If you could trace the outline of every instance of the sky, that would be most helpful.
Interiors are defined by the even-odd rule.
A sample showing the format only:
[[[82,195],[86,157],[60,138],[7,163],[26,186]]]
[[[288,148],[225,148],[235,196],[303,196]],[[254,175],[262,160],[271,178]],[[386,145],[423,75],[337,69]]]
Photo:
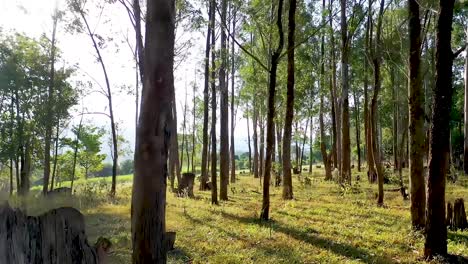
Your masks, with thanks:
[[[129,142],[129,148],[133,149],[135,133],[135,97],[121,88],[125,86],[133,91],[135,86],[135,71],[133,57],[129,44],[134,46],[134,34],[127,13],[121,4],[105,5],[102,16],[95,12],[96,8],[90,8],[89,22],[95,33],[112,39],[105,48],[102,55],[108,71],[113,97],[113,107],[120,132]],[[0,0],[0,9],[3,13],[0,17],[0,27],[4,33],[15,31],[31,37],[39,38],[44,33],[50,38],[52,33],[52,22],[51,15],[56,5],[61,9],[65,9],[66,0]],[[96,59],[95,52],[89,36],[84,34],[67,32],[66,27],[66,22],[61,22],[58,27],[57,36],[58,41],[57,45],[63,54],[63,60],[56,63],[56,67],[70,66],[77,65],[74,81],[92,82],[94,90],[99,90],[105,83],[101,68]],[[175,81],[179,131],[180,132],[185,94],[185,87],[188,87],[188,98],[192,98],[192,89],[190,85],[195,79],[199,87],[197,92],[200,96],[202,92],[203,75],[194,70],[203,70],[204,42],[205,42],[203,33],[188,33],[178,29],[176,39],[192,39],[194,44],[185,60],[181,62],[174,73]],[[97,92],[91,92],[83,97],[80,104],[74,111],[72,123],[79,123],[78,113],[84,108],[89,112],[108,112],[107,99],[101,94]],[[247,135],[247,129],[246,120],[238,118],[236,128],[236,151],[247,151],[246,139]],[[86,115],[86,120],[109,131],[110,127],[108,117],[99,114],[95,115]],[[103,144],[103,152],[108,154],[110,150],[107,144]],[[237,117],[243,116],[239,108]]]

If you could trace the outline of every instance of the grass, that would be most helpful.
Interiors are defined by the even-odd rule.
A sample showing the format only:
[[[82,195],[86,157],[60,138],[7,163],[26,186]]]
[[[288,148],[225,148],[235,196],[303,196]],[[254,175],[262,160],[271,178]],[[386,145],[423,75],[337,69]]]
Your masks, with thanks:
[[[399,192],[385,192],[385,208],[377,207],[375,201],[377,185],[369,185],[366,181],[354,182],[353,187],[341,188],[335,183],[322,181],[323,173],[314,169],[311,186],[306,186],[294,175],[294,200],[288,201],[281,200],[281,188],[271,187],[271,221],[266,223],[258,221],[262,196],[259,180],[249,176],[239,176],[238,182],[230,186],[229,193],[230,200],[217,206],[210,205],[210,192],[200,192],[195,188],[196,199],[177,198],[169,191],[167,197],[167,230],[177,232],[176,249],[169,254],[169,263],[385,263],[422,263],[423,235],[411,231],[410,226],[409,201],[403,201]],[[131,188],[131,175],[119,179],[118,196],[111,202],[107,195],[109,180],[93,182],[77,181],[77,194],[74,200],[65,199],[52,202],[34,198],[34,202],[27,202],[23,204],[28,213],[37,214],[54,207],[66,205],[78,207],[84,214],[89,238],[92,243],[101,235],[110,238],[114,245],[111,263],[130,263],[131,255],[130,210]],[[449,232],[449,253],[468,257],[468,232]],[[447,200],[452,202],[455,198],[467,196],[467,180],[463,179],[457,184],[447,184]],[[17,206],[22,205],[20,201],[13,199],[12,203]],[[386,190],[397,186],[385,185]]]

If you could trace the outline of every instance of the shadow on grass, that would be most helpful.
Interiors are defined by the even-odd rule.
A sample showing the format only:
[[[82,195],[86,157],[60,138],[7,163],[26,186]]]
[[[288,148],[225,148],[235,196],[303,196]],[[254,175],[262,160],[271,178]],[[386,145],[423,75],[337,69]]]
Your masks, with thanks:
[[[189,255],[183,250],[179,248],[176,247],[175,249],[168,252],[168,263],[191,263],[191,259]]]
[[[309,234],[296,229],[285,225],[280,222],[275,221],[271,221],[273,230],[280,232],[293,238],[330,251],[338,255],[351,259],[358,259],[365,263],[393,263],[393,261],[387,257],[373,256],[366,250],[360,249],[344,243],[335,242],[327,239],[321,238],[316,235]],[[244,223],[250,224],[255,223],[263,225],[268,224],[260,221],[260,220],[248,217],[243,217],[224,212],[222,212],[223,217],[234,220]]]
[[[293,248],[284,245],[280,248],[267,246],[260,244],[254,241],[249,240],[242,237],[237,234],[227,230],[215,225],[209,224],[208,222],[195,218],[187,213],[182,215],[195,224],[207,226],[218,231],[218,232],[223,233],[234,239],[241,241],[246,244],[246,248],[254,248],[262,251],[265,256],[277,255],[280,259],[286,260],[290,263],[302,263],[302,258],[294,253]]]

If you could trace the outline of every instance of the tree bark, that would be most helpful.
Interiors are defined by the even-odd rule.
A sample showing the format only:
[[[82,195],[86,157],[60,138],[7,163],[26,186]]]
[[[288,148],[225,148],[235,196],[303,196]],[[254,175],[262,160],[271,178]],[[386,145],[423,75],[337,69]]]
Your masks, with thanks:
[[[446,177],[448,169],[449,133],[450,127],[449,125],[453,91],[452,86],[452,77],[453,55],[451,48],[451,33],[453,17],[454,0],[441,0],[436,32],[437,36],[436,41],[436,83],[433,93],[433,102],[432,123],[430,131],[429,162],[429,167],[426,218],[426,227],[425,225],[426,237],[424,251],[425,258],[431,259],[437,255],[447,256],[447,230],[445,224],[445,191]]]
[[[268,102],[267,127],[267,144],[265,166],[264,172],[262,209],[261,210],[260,219],[267,221],[269,218],[270,196],[269,192],[270,182],[270,174],[272,162],[272,150],[274,137],[273,134],[274,133],[273,128],[275,112],[276,73],[284,43],[284,35],[282,25],[282,20],[283,0],[279,0],[276,25],[279,33],[279,41],[277,49],[271,54],[271,66],[269,76]],[[289,16],[290,18],[295,16],[296,0],[290,0],[290,7]],[[288,46],[292,40],[288,39]],[[295,52],[293,48],[291,52]],[[291,34],[291,29],[288,33]],[[294,32],[291,36],[294,36]],[[290,56],[288,51],[288,57]],[[291,196],[292,194],[292,188],[291,190]]]
[[[376,176],[376,171],[375,167],[372,147],[370,118],[371,118],[369,110],[370,106],[368,97],[368,87],[369,83],[368,78],[368,71],[370,51],[370,42],[372,23],[372,0],[369,0],[367,27],[366,29],[365,40],[366,48],[364,62],[364,117],[365,121],[364,125],[365,127],[366,147],[367,173],[369,182],[374,183]]]
[[[361,170],[361,153],[360,134],[360,120],[359,115],[360,111],[359,104],[359,99],[356,94],[356,91],[353,91],[354,104],[355,108],[355,118],[356,138],[357,151],[358,159],[358,172],[362,171]]]
[[[53,26],[51,42],[50,59],[50,67],[49,82],[48,93],[46,102],[47,116],[45,123],[44,151],[44,167],[43,190],[42,189],[43,195],[46,195],[48,191],[50,174],[50,156],[51,142],[53,122],[53,107],[54,99],[55,66],[56,54],[55,50],[56,42],[56,32],[58,20],[58,15],[56,10],[53,16]]]
[[[231,113],[230,148],[230,154],[231,160],[230,165],[231,169],[230,182],[235,184],[236,178],[235,173],[236,169],[235,156],[235,139],[234,135],[235,129],[235,122],[236,124],[235,117],[235,50],[234,39],[232,39],[231,50],[231,103],[230,107]],[[232,35],[235,36],[236,18],[236,12],[235,8],[231,7],[232,9]]]
[[[415,0],[408,0],[409,20],[409,33],[410,39],[409,62],[409,105],[410,121],[409,125],[410,159],[410,190],[412,227],[415,229],[423,229],[425,224],[425,204],[426,200],[425,187],[424,167],[423,163],[425,139],[424,126],[424,96],[422,86],[420,70],[421,57],[421,28],[419,16],[419,3]]]
[[[329,5],[329,17],[330,39],[330,46],[331,44],[330,53],[331,60],[330,67],[331,74],[330,87],[331,107],[333,140],[332,145],[332,152],[333,164],[334,168],[338,168],[339,160],[338,154],[339,148],[338,149],[340,138],[338,131],[338,108],[337,110],[338,102],[338,98],[336,87],[336,64],[335,45],[333,25],[333,0],[330,0]]]
[[[468,175],[468,46],[465,51],[465,63],[464,90],[464,173]],[[468,28],[467,28],[465,33],[467,38],[466,42],[468,43]]]
[[[226,81],[227,58],[226,39],[227,41],[226,28],[223,26],[221,28],[221,44],[220,42],[221,56],[220,60],[221,64],[219,70],[220,103],[220,200],[228,200],[228,196],[229,172],[229,123],[228,108],[229,104],[228,95],[228,89]],[[221,0],[221,17],[220,17],[222,25],[223,25],[227,25],[226,21],[227,5],[227,0]]]
[[[253,117],[253,122],[252,126],[253,130],[253,139],[254,153],[253,166],[254,174],[254,178],[259,178],[259,163],[258,144],[257,126],[258,120],[258,111],[257,100],[255,97],[253,100],[253,106],[254,110]]]
[[[346,15],[347,1],[345,0],[341,0],[341,36],[342,40],[341,63],[342,90],[341,99],[341,130],[341,134],[342,138],[341,143],[341,160],[340,181],[345,181],[349,184],[351,184],[351,171],[350,160],[351,156],[350,135],[349,126],[350,128],[349,103],[349,45],[350,40],[348,34],[348,28]]]
[[[249,119],[249,115],[247,113],[246,117],[247,125],[248,143],[248,156],[249,172],[251,173],[253,172],[252,165],[251,145],[250,130]]]
[[[381,161],[381,155],[379,143],[378,139],[377,122],[377,103],[378,97],[381,87],[380,68],[381,56],[380,52],[381,46],[380,39],[382,27],[383,14],[384,10],[385,0],[381,0],[377,25],[375,43],[373,50],[373,59],[374,81],[374,92],[373,97],[371,103],[371,118],[370,123],[372,132],[371,137],[373,149],[373,156],[375,165],[377,170],[378,188],[378,194],[377,203],[379,206],[383,206],[384,196],[383,186],[384,182],[384,178],[382,166]]]
[[[141,111],[136,140],[135,159],[135,174],[133,182],[132,203],[132,242],[133,250],[132,263],[167,263],[167,250],[164,245],[165,233],[166,185],[166,179],[168,175],[168,153],[171,140],[171,133],[176,133],[171,125],[172,119],[172,95],[174,88],[173,66],[174,62],[174,46],[175,2],[171,0],[156,0],[147,2],[145,50],[145,63],[144,86],[142,97]]]
[[[211,126],[211,182],[212,186],[211,191],[211,203],[217,205],[218,205],[217,182],[217,155],[216,132],[216,124],[217,120],[216,111],[217,108],[216,95],[217,97],[215,81],[216,75],[216,67],[215,60],[216,62],[215,49],[215,42],[216,38],[215,25],[215,8],[216,4],[215,0],[210,0],[212,8],[211,19],[210,23],[212,32],[211,37],[211,93],[212,91],[211,100],[211,119],[212,117]]]
[[[85,23],[88,35],[91,40],[103,72],[105,80],[107,91],[106,98],[107,96],[109,111],[109,116],[111,125],[112,143],[112,160],[113,164],[112,169],[112,181],[110,193],[110,197],[115,197],[116,189],[116,181],[118,161],[118,147],[116,127],[114,118],[111,89],[107,71],[100,49],[95,39],[95,35],[91,29],[88,22],[83,10],[79,10],[80,15]]]
[[[204,89],[203,93],[204,99],[203,129],[202,157],[201,173],[200,190],[202,191],[206,190],[206,185],[208,181],[208,169],[207,165],[208,155],[208,136],[209,102],[209,90],[210,68],[209,64],[210,52],[211,45],[210,44],[210,40],[212,32],[211,28],[211,24],[208,24],[206,40],[205,57],[205,70]],[[209,4],[209,8],[208,12],[209,16],[209,20],[211,21],[212,9],[212,3],[210,0]]]
[[[294,50],[295,42],[295,16],[297,1],[295,0],[290,0],[290,5],[288,15],[288,27],[287,64],[287,87],[285,119],[284,123],[283,144],[282,148],[283,152],[283,158],[282,162],[283,172],[283,184],[282,199],[293,199],[293,188],[292,184],[290,148],[291,144],[292,128],[292,123],[294,115],[294,93],[295,73],[294,56],[295,48]],[[278,31],[282,33],[282,29]],[[295,165],[299,167],[299,164]]]

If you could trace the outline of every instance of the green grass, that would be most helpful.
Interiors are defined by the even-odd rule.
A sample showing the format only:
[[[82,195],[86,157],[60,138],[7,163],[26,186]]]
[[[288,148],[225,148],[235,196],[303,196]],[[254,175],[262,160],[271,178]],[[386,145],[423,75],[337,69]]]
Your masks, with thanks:
[[[365,179],[346,189],[341,189],[337,184],[323,181],[323,173],[315,168],[311,186],[305,186],[294,175],[294,201],[285,201],[281,199],[281,188],[271,187],[271,222],[263,223],[258,220],[262,196],[259,180],[249,176],[239,176],[239,181],[229,188],[229,201],[221,202],[219,206],[211,206],[209,192],[200,192],[195,188],[196,199],[177,198],[171,192],[167,193],[167,230],[177,232],[176,250],[169,254],[169,263],[349,263],[422,263],[423,238],[421,234],[412,232],[410,226],[409,201],[403,201],[399,192],[385,192],[385,208],[377,207],[375,201],[377,185],[369,185]],[[107,192],[110,185],[108,180],[90,184],[95,180],[77,181],[77,194],[74,200],[60,199],[51,203],[38,198],[26,206],[28,213],[37,214],[54,207],[66,205],[78,207],[84,214],[89,238],[92,243],[100,236],[109,237],[114,244],[111,263],[130,263],[131,253],[130,212],[131,176],[119,177],[118,196],[114,201],[109,200]],[[449,232],[449,253],[468,257],[468,232]],[[447,184],[447,200],[452,201],[457,197],[467,197],[467,180],[463,179],[457,184]],[[12,204],[20,205],[19,201],[13,199]],[[386,189],[396,188],[391,185],[385,185]]]

